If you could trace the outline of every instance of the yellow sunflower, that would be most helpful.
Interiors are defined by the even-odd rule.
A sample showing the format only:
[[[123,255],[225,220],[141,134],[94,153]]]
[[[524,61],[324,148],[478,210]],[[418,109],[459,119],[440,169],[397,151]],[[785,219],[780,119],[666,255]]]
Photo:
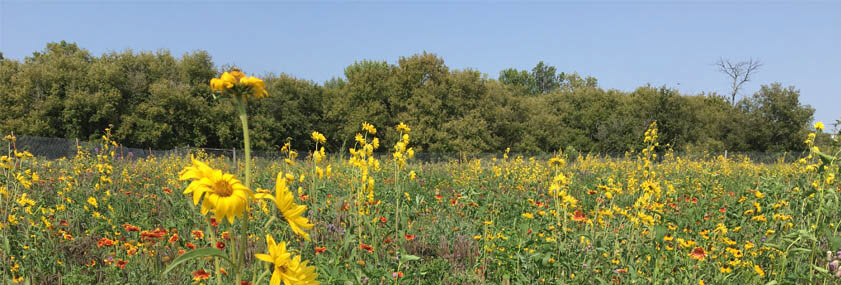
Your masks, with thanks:
[[[237,92],[249,92],[243,95],[252,96],[259,99],[268,95],[265,89],[265,83],[260,79],[254,76],[249,77],[237,69],[233,69],[232,71],[223,73],[220,77],[211,79],[210,85],[212,90],[223,92],[232,89],[238,90]],[[236,85],[241,87],[235,89]],[[242,89],[246,87],[248,89]]]
[[[308,232],[303,231],[311,229],[314,225],[310,223],[307,218],[301,216],[306,210],[308,206],[295,204],[294,200],[294,196],[288,187],[286,178],[282,173],[278,173],[276,181],[276,194],[273,198],[270,194],[262,193],[255,195],[256,198],[265,199],[274,201],[278,208],[293,230],[293,232],[307,240],[310,240]]]
[[[310,285],[311,284],[320,284],[316,281],[317,275],[313,266],[307,266],[308,261],[301,262],[301,256],[292,256],[287,250],[285,241],[277,244],[271,235],[266,235],[268,254],[255,254],[256,258],[263,261],[273,263],[273,271],[270,283],[272,285],[278,285],[282,282],[287,285],[296,284]]]
[[[180,174],[180,180],[193,180],[183,192],[185,194],[192,193],[194,204],[198,205],[199,201],[202,201],[201,212],[204,216],[212,209],[217,219],[226,218],[229,223],[233,224],[235,216],[242,217],[243,213],[246,209],[248,198],[253,195],[250,189],[247,188],[237,179],[232,174],[224,173],[220,170],[211,168],[206,164],[192,158],[192,166],[186,167]]]

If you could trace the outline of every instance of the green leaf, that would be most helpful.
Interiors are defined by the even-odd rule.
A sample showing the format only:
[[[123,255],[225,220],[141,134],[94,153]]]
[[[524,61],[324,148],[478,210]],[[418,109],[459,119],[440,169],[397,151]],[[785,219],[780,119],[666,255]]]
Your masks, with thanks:
[[[797,247],[790,250],[791,253],[797,253],[801,252],[806,253],[813,251],[810,249]]]
[[[8,237],[4,235],[3,238],[3,249],[5,253],[7,253],[11,252],[10,245]]]
[[[401,256],[403,257],[402,258],[407,261],[415,261],[420,260],[420,257],[414,255],[406,254]]]
[[[193,259],[204,257],[219,257],[226,261],[232,266],[234,266],[234,263],[230,259],[225,252],[214,248],[201,248],[186,253],[178,257],[169,264],[166,269],[163,273],[165,275],[180,264]]]
[[[836,250],[841,249],[841,236],[832,236],[828,238],[829,242],[829,243],[832,250]]]
[[[819,151],[817,153],[822,161],[825,165],[830,164],[835,160],[835,158],[826,154],[823,153]]]
[[[817,271],[823,273],[828,273],[828,270],[826,268],[815,266],[817,265],[812,265],[812,268]]]
[[[778,282],[775,280],[773,280],[769,282],[764,285],[776,285]]]

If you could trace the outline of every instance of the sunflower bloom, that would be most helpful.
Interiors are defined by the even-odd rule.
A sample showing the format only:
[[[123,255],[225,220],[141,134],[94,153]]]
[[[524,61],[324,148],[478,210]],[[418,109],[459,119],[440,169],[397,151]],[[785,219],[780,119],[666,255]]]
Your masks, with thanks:
[[[306,285],[313,284],[320,284],[316,281],[317,275],[315,272],[315,267],[311,266],[307,266],[308,261],[302,261],[300,256],[293,256],[287,250],[285,241],[277,244],[271,235],[266,235],[268,254],[255,254],[256,258],[263,261],[272,263],[274,267],[270,283],[272,285],[280,285],[282,283],[287,285],[296,284],[302,284]]]
[[[248,198],[254,194],[237,179],[232,174],[224,173],[220,170],[212,168],[200,161],[192,159],[192,166],[187,167],[180,173],[180,180],[193,180],[183,192],[185,194],[193,193],[193,197],[194,205],[198,205],[199,201],[202,201],[201,212],[205,216],[209,211],[213,211],[216,219],[226,218],[229,223],[233,224],[235,217],[242,217],[247,205]]]
[[[307,240],[310,240],[308,232],[303,231],[311,229],[314,225],[309,222],[307,218],[301,216],[306,210],[308,206],[295,204],[294,200],[294,196],[287,186],[287,180],[282,173],[278,173],[276,181],[276,194],[273,198],[270,194],[263,193],[257,194],[256,198],[272,200],[276,205],[293,230],[293,232]]]
[[[260,79],[256,77],[249,77],[237,69],[235,69],[229,72],[225,72],[218,78],[211,79],[210,84],[211,89],[214,91],[224,92],[233,89],[241,91],[243,90],[248,90],[248,93],[244,94],[256,98],[262,98],[268,95],[265,89],[265,83]]]

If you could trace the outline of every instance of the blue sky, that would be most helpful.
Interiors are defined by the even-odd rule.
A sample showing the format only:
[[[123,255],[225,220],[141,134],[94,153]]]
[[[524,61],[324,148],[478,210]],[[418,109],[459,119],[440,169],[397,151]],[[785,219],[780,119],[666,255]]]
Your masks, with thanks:
[[[805,2],[702,2],[698,1],[524,2],[366,2],[175,1],[171,3],[135,1],[0,1],[0,49],[7,58],[21,59],[43,49],[48,42],[65,40],[75,42],[97,55],[110,51],[167,49],[177,55],[198,49],[207,50],[218,64],[236,64],[252,74],[283,73],[319,82],[342,75],[345,67],[357,60],[370,59],[395,63],[401,57],[425,51],[439,54],[451,69],[473,68],[495,79],[504,68],[531,69],[540,59],[562,71],[595,76],[603,88],[630,90],[645,84],[674,87],[685,93],[713,92],[728,93],[728,80],[711,65],[721,57],[735,60],[753,58],[763,61],[764,66],[745,87],[742,96],[752,94],[763,84],[774,82],[796,86],[801,92],[801,101],[816,108],[816,120],[833,123],[841,114],[841,1]]]

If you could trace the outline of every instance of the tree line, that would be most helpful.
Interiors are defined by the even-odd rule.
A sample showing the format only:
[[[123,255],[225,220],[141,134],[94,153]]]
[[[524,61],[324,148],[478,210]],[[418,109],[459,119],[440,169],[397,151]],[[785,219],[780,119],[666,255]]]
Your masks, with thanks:
[[[380,129],[378,135],[387,142],[396,141],[395,125],[402,121],[412,127],[412,141],[418,151],[435,152],[500,152],[508,148],[520,152],[549,152],[561,149],[588,152],[621,152],[642,147],[642,135],[652,120],[659,123],[661,143],[685,151],[754,151],[767,152],[804,150],[804,141],[815,110],[799,101],[799,90],[776,83],[764,85],[756,92],[737,101],[715,93],[683,94],[669,87],[642,86],[630,92],[600,88],[597,78],[562,72],[541,62],[531,70],[505,69],[494,79],[474,69],[449,69],[441,57],[426,52],[398,59],[396,64],[379,61],[360,60],[346,67],[342,78],[334,78],[321,84],[284,74],[262,75],[269,97],[248,102],[254,148],[264,150],[277,150],[288,140],[297,150],[311,147],[310,133],[316,130],[326,135],[330,152],[349,147],[362,122],[372,123]],[[160,149],[184,146],[230,148],[241,146],[240,130],[230,102],[213,98],[208,82],[223,71],[206,51],[195,51],[177,57],[165,50],[154,52],[112,52],[97,56],[71,42],[52,43],[21,61],[0,58],[0,132],[40,136],[87,139],[99,138],[110,125],[116,139],[127,146]]]

